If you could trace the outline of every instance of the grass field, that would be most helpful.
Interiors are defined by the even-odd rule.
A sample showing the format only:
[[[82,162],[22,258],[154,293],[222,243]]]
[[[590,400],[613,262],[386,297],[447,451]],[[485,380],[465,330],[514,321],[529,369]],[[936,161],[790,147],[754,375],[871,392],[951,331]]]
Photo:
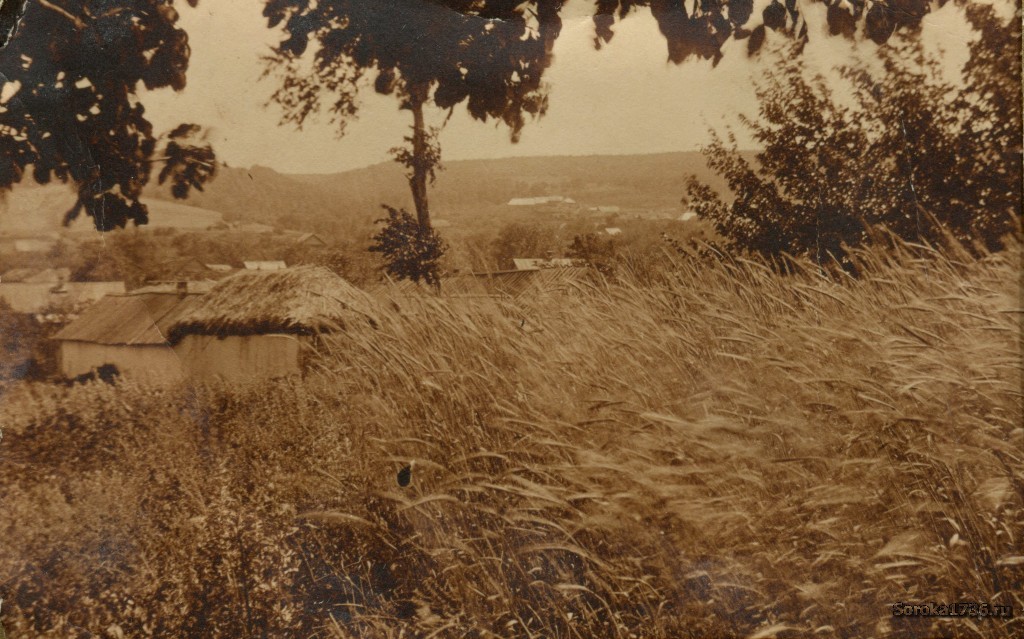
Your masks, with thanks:
[[[862,276],[824,278],[808,263],[785,277],[749,261],[683,261],[671,272],[586,288],[570,298],[504,306],[441,300],[396,300],[401,312],[385,312],[379,330],[332,336],[305,381],[233,389],[18,385],[2,395],[0,594],[8,637],[25,637],[626,638],[733,637],[1024,637],[1024,435],[1022,407],[1020,244],[1008,250],[982,259],[907,246],[858,253]],[[892,604],[969,601],[1012,606],[1016,619],[893,617]],[[395,476],[411,463],[409,486],[401,487]]]

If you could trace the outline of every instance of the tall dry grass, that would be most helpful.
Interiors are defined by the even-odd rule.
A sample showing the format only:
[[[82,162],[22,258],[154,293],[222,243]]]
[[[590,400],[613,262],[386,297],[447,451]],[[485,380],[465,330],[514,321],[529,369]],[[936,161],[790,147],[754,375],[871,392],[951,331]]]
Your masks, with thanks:
[[[6,624],[13,637],[92,632],[99,636],[322,637],[1002,637],[1024,634],[1024,481],[1022,407],[1020,245],[983,258],[900,243],[854,254],[862,276],[855,279],[794,261],[789,276],[745,260],[681,261],[670,271],[581,288],[575,296],[516,304],[433,298],[399,299],[378,330],[331,337],[305,380],[250,388],[160,390],[96,385],[63,390],[31,385],[11,389],[3,399],[4,546],[0,550],[0,590],[15,606]],[[1018,619],[912,619],[890,616],[893,602],[978,601],[1014,606]],[[399,487],[395,473],[411,463],[411,484]]]

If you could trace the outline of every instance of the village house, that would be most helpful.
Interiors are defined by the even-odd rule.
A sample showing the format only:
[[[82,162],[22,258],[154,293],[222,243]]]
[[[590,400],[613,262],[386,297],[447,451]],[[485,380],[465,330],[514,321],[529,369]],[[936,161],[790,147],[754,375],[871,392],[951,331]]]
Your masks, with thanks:
[[[0,255],[14,254],[19,253],[44,253],[53,249],[59,241],[59,235],[55,233],[43,233],[36,235],[18,235],[0,234]]]
[[[122,293],[126,290],[124,282],[118,281],[94,282],[69,282],[70,270],[65,268],[57,269],[28,269],[22,268],[9,270],[0,276],[0,298],[17,313],[37,314],[52,309],[75,308],[91,304],[112,293]]]
[[[285,261],[276,260],[271,261],[244,261],[243,265],[246,270],[260,271],[279,270],[287,268]]]
[[[560,196],[540,196],[534,197],[513,198],[508,201],[507,206],[537,206],[547,204],[565,204],[572,205],[577,203],[571,198]]]
[[[311,232],[285,231],[284,235],[292,240],[293,244],[314,248],[326,248],[329,243],[317,234]]]
[[[201,380],[223,379],[232,380],[278,377],[301,373],[304,369],[304,358],[316,336],[337,331],[359,330],[377,324],[371,297],[324,267],[303,266],[287,269],[264,271],[244,271],[223,280],[193,305],[188,314],[178,319],[170,329],[169,337],[187,363],[191,377]]]
[[[120,374],[147,381],[177,380],[184,376],[183,362],[166,337],[173,323],[187,311],[197,294],[170,292],[135,292],[126,294],[108,295],[90,307],[74,321],[57,333],[53,339],[59,343],[59,364],[61,374],[69,378],[87,374],[105,365],[114,365]]]
[[[324,333],[359,329],[377,325],[370,297],[328,270],[313,266],[267,271],[243,271],[222,280],[201,295],[182,286],[174,292],[142,289],[131,294],[106,297],[55,336],[60,345],[61,373],[72,378],[111,364],[124,376],[161,384],[187,379],[198,381],[247,381],[282,377],[302,373],[309,347]]]
[[[547,257],[545,258],[513,258],[513,263],[516,270],[531,270],[543,268],[562,268],[576,266],[576,261],[571,258],[559,258]]]

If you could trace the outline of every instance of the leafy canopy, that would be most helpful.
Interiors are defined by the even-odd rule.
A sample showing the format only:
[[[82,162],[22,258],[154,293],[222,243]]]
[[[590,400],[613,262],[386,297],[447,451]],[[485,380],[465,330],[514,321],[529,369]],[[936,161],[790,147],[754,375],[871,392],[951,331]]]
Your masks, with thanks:
[[[149,214],[139,198],[156,163],[162,163],[159,182],[171,181],[173,194],[180,199],[212,177],[217,167],[211,146],[198,140],[200,127],[189,124],[178,126],[161,140],[154,132],[136,93],[141,86],[150,90],[168,87],[180,92],[185,86],[189,56],[188,35],[176,25],[179,16],[171,0],[29,0],[14,35],[0,51],[0,190],[20,182],[30,168],[34,179],[43,185],[55,179],[76,184],[79,202],[67,213],[70,220],[84,210],[100,230],[146,223]]]
[[[754,0],[702,0],[691,2],[676,0],[597,0],[594,20],[597,32],[595,43],[599,47],[613,38],[615,21],[626,17],[637,8],[649,7],[667,41],[669,60],[679,63],[691,57],[713,60],[716,64],[722,57],[722,47],[731,38],[748,41],[748,53],[757,53],[765,42],[767,30],[783,33],[802,43],[808,38],[807,24],[800,12],[797,0],[771,0],[758,16],[754,16]],[[819,0],[827,6],[827,18],[830,34],[854,38],[858,33],[879,44],[884,44],[897,31],[915,31],[932,8],[932,3],[927,0]],[[943,6],[947,0],[938,0],[938,7]]]
[[[717,137],[705,151],[711,167],[726,178],[736,198],[727,204],[707,186],[691,180],[688,193],[699,215],[710,220],[735,248],[767,255],[810,253],[819,263],[844,256],[844,246],[857,246],[870,240],[871,228],[881,224],[905,240],[941,243],[948,233],[969,246],[977,242],[990,250],[999,248],[1005,235],[1014,229],[1021,214],[1020,83],[1019,22],[998,20],[991,7],[975,6],[967,14],[981,36],[972,44],[970,60],[963,70],[965,91],[945,81],[941,60],[926,53],[917,38],[903,38],[880,52],[883,70],[875,73],[862,66],[845,66],[839,71],[853,88],[853,101],[839,100],[823,77],[808,77],[802,66],[792,59],[766,79],[758,89],[760,118],[745,122],[762,148],[755,167],[737,151],[734,139]]]
[[[433,87],[432,102],[441,109],[451,109],[464,102],[471,116],[482,121],[494,118],[507,124],[516,139],[525,125],[526,115],[539,116],[546,110],[547,97],[541,76],[552,60],[551,50],[561,28],[560,12],[563,0],[439,0],[428,2],[421,0],[336,0],[313,2],[306,0],[267,0],[264,10],[270,28],[282,27],[285,38],[268,60],[268,71],[281,73],[284,82],[273,98],[285,109],[285,121],[300,125],[313,113],[325,112],[341,131],[358,110],[358,95],[365,80],[371,80],[377,93],[398,95],[403,102],[426,97],[421,93]],[[311,54],[307,63],[300,62],[308,50]]]

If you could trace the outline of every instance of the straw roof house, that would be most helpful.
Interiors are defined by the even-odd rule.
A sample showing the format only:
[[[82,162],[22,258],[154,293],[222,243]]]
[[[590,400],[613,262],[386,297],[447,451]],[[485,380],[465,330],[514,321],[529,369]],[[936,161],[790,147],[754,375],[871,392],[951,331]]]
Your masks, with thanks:
[[[226,379],[231,380],[278,377],[303,373],[306,358],[315,335],[327,332],[355,330],[377,325],[371,297],[325,268],[312,265],[272,271],[243,271],[222,280],[200,299],[170,327],[168,335],[176,350],[188,364],[190,376],[197,379]]]
[[[187,335],[242,336],[269,334],[309,335],[346,328],[348,324],[359,325],[376,325],[371,298],[365,293],[325,268],[316,266],[303,266],[273,271],[243,271],[222,280],[197,302],[192,311],[175,323],[171,330],[172,340],[178,340]]]
[[[223,279],[204,294],[155,292],[107,297],[55,336],[61,345],[64,375],[76,376],[106,364],[113,364],[123,373],[159,381],[180,379],[241,381],[301,374],[310,342],[317,333],[377,326],[370,297],[325,268],[307,266],[274,271],[243,271]]]

